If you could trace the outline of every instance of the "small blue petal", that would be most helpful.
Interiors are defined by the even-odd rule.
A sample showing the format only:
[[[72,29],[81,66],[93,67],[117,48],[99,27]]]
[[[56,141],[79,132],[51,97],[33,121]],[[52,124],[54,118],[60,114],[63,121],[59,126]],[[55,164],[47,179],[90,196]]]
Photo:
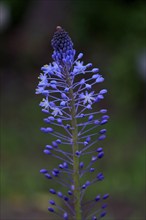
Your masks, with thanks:
[[[96,202],[100,200],[100,195],[97,195],[95,198],[95,200]]]
[[[58,124],[62,124],[62,119],[58,118],[57,120]]]
[[[109,196],[109,194],[105,194],[103,197],[103,199],[107,199]]]
[[[61,101],[60,106],[64,107],[66,104],[66,102],[65,101]]]
[[[68,201],[70,199],[66,196],[63,197],[65,201]]]
[[[67,92],[69,91],[69,88],[65,88],[64,91]]]
[[[85,83],[85,79],[84,78],[80,80],[82,81],[79,82],[80,85],[83,85]]]
[[[51,88],[56,89],[57,88],[55,84],[51,84]]]
[[[92,157],[91,161],[94,162],[97,160],[97,156],[92,156]]]
[[[50,116],[47,118],[51,121],[54,121],[56,119],[52,116]]]
[[[98,132],[101,134],[107,133],[106,132],[107,130],[106,129],[102,129]]]
[[[58,177],[58,174],[56,172],[52,171],[52,175],[56,177]]]
[[[92,63],[88,63],[86,66],[86,68],[88,68],[92,67]]]
[[[100,124],[102,125],[107,123],[109,121],[105,119],[101,121]]]
[[[87,89],[91,89],[91,85],[89,84],[85,84],[85,86]]]
[[[49,202],[51,205],[55,205],[55,201],[51,199]]]
[[[54,212],[54,209],[52,207],[48,207],[48,211],[53,212]]]
[[[100,159],[104,156],[104,152],[102,151],[103,152],[99,152],[98,157]]]
[[[52,133],[53,132],[53,128],[49,127],[47,127],[47,129],[48,133]]]
[[[100,152],[104,150],[102,149],[104,148],[100,147],[95,151]]]
[[[68,215],[66,211],[63,215],[64,220],[68,220]]]
[[[43,152],[46,154],[50,155],[52,153],[48,150],[46,148]]]
[[[100,216],[100,217],[104,217],[106,214],[106,212],[102,212]]]
[[[91,105],[89,104],[85,107],[88,109],[92,109]]]
[[[76,150],[76,155],[79,156],[81,155],[81,152],[77,151]]]
[[[51,122],[48,118],[44,118],[43,121],[46,123],[51,124]]]
[[[66,100],[68,98],[66,94],[65,93],[61,93],[61,97]]]
[[[90,142],[91,141],[91,137],[89,135],[86,139],[87,142]]]
[[[42,90],[42,95],[48,96],[49,92],[50,91],[45,90],[43,92]]]
[[[80,168],[82,169],[84,166],[84,162],[80,162]]]
[[[52,194],[56,194],[56,191],[54,189],[50,189],[49,192]]]
[[[63,196],[62,192],[57,192],[58,197],[62,198]]]
[[[100,76],[100,78],[99,76],[96,80],[97,83],[100,83],[104,81],[104,78]]]
[[[59,174],[59,170],[56,168],[54,168],[53,171],[57,174]]]
[[[61,144],[62,142],[59,138],[58,140],[57,138],[56,143]]]
[[[61,164],[59,164],[59,168],[62,169],[64,169],[64,166]]]
[[[101,94],[99,94],[98,97],[98,99],[104,99],[104,96]]]
[[[82,189],[86,189],[86,185],[84,185],[86,184],[82,185]]]
[[[97,178],[100,182],[101,181],[105,178],[104,177],[102,173],[98,173]]]
[[[50,145],[46,145],[45,147],[49,150],[52,150],[54,148]]]
[[[99,136],[98,140],[100,141],[105,139],[106,137],[107,136],[103,134]]]
[[[104,115],[103,114],[102,119],[107,119],[108,121],[109,117],[108,115]]]
[[[65,161],[63,164],[64,168],[68,168],[68,165]]]
[[[94,123],[95,124],[97,125],[101,122],[99,120],[95,120]]]
[[[41,169],[40,172],[41,173],[43,174],[49,172],[45,169]]]
[[[90,172],[94,172],[95,168],[90,168]]]
[[[72,195],[73,194],[71,190],[69,190],[68,193],[70,195]]]
[[[48,110],[44,109],[42,109],[42,112],[48,114],[50,112]]]
[[[58,146],[59,145],[55,142],[57,141],[52,141],[52,143],[53,147],[57,148]]]
[[[102,109],[101,108],[100,113],[104,113],[102,114],[107,113],[107,109]]]
[[[45,176],[47,179],[52,179],[52,176],[50,174],[46,173]]]
[[[51,84],[55,84],[58,83],[54,80],[51,80],[50,82]]]
[[[95,100],[96,103],[105,98],[104,97],[103,95],[102,95],[98,95]]]
[[[94,116],[92,115],[91,114],[88,118],[88,121],[92,121],[92,120]]]
[[[97,79],[100,75],[99,74],[96,74],[92,75],[93,80],[94,79]]]
[[[100,70],[97,68],[93,68],[92,71],[94,73],[96,73]]]
[[[88,186],[90,185],[90,181],[86,181],[85,185]]]
[[[77,58],[77,59],[81,59],[83,57],[83,53],[79,53],[78,57]]]
[[[101,95],[107,93],[107,89],[102,89],[100,92]]]
[[[107,204],[104,204],[100,207],[103,209],[105,209],[107,206]]]
[[[97,218],[98,217],[94,216],[93,215],[92,220],[97,220]]]
[[[84,146],[87,146],[88,144],[88,142],[86,141],[84,141]]]
[[[82,113],[80,116],[81,118],[85,117],[85,114]]]

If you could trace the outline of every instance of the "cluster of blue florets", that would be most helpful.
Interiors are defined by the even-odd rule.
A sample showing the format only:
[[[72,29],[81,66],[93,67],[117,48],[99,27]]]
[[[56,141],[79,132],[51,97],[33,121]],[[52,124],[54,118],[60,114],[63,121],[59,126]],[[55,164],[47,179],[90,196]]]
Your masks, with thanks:
[[[51,43],[54,50],[52,57],[54,61],[50,64],[45,65],[41,68],[42,72],[39,77],[39,83],[35,93],[43,95],[43,98],[40,104],[42,111],[47,114],[43,121],[48,125],[41,128],[41,132],[48,133],[54,137],[53,141],[45,146],[44,152],[45,154],[55,158],[59,161],[58,167],[51,170],[45,169],[41,169],[40,171],[47,179],[52,180],[62,185],[66,190],[66,195],[52,188],[48,191],[61,199],[67,207],[67,211],[63,208],[57,205],[55,201],[51,199],[49,202],[51,206],[48,207],[48,210],[55,213],[64,219],[64,220],[73,219],[74,213],[74,209],[72,201],[72,197],[74,189],[72,178],[73,171],[72,170],[73,165],[72,150],[72,128],[71,121],[72,117],[70,114],[70,105],[71,99],[68,94],[71,88],[74,92],[75,108],[78,130],[78,140],[79,150],[75,152],[76,156],[80,158],[79,171],[81,182],[80,187],[81,197],[81,204],[86,210],[84,216],[84,210],[83,213],[84,219],[90,219],[95,220],[105,216],[106,212],[105,209],[107,205],[103,201],[108,198],[109,194],[101,195],[99,194],[90,202],[95,208],[91,214],[90,209],[86,208],[86,203],[83,199],[86,189],[93,184],[103,180],[104,176],[102,172],[97,172],[97,174],[89,180],[82,184],[82,177],[87,173],[95,173],[96,169],[95,162],[102,158],[104,154],[103,148],[100,146],[96,148],[96,145],[106,138],[106,129],[101,127],[105,125],[108,121],[109,117],[106,109],[99,109],[93,108],[94,104],[99,102],[104,99],[104,95],[107,93],[107,89],[102,89],[97,92],[94,91],[95,86],[104,81],[103,77],[99,72],[99,68],[93,68],[91,63],[86,64],[82,61],[83,53],[81,53],[75,58],[75,51],[73,48],[73,44],[67,32],[64,31],[61,27],[57,27],[57,31],[55,33]],[[89,154],[89,163],[84,162],[84,156]],[[70,77],[70,86],[67,80],[66,71]],[[96,208],[97,202],[99,206]],[[78,82],[76,79],[78,75]]]

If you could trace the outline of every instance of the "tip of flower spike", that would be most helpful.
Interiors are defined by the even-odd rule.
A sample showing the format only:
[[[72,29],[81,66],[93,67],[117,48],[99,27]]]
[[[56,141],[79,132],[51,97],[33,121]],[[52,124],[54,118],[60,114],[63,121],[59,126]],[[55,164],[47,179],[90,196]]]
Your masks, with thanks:
[[[57,26],[56,28],[56,32],[57,31],[63,30],[61,26]]]
[[[53,58],[55,62],[59,63],[61,65],[65,65],[69,68],[70,68],[72,63],[73,63],[75,54],[75,50],[73,48],[73,43],[67,32],[60,26],[57,26],[56,28],[56,32],[55,32],[51,41],[51,44],[54,50],[52,57]]]

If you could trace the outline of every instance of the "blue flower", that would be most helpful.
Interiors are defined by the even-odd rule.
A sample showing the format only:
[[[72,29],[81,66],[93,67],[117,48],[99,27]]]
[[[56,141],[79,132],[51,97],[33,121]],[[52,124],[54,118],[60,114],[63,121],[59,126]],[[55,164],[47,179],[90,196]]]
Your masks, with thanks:
[[[39,105],[45,109],[49,109],[50,105],[48,99],[48,97],[44,98],[43,99],[40,103]]]
[[[83,62],[84,61],[76,61],[74,66],[73,73],[75,74],[84,73],[82,74],[86,73],[84,71],[86,70],[87,66],[85,65],[84,67]]]
[[[90,93],[87,92],[89,91],[85,91],[85,94],[83,93],[80,94],[80,98],[83,99],[83,103],[84,105],[87,104],[92,104],[95,99],[93,96],[94,95],[94,91],[93,91]]]
[[[44,168],[40,170],[40,173],[44,175],[49,181],[52,181],[52,187],[56,181],[64,190],[64,193],[53,188],[49,189],[50,194],[54,194],[53,198],[49,202],[48,211],[53,213],[65,220],[69,220],[73,219],[78,220],[99,219],[104,217],[106,213],[105,209],[108,204],[102,204],[102,200],[108,199],[109,194],[99,195],[94,198],[90,201],[86,201],[85,196],[87,188],[104,180],[104,176],[102,172],[97,171],[95,164],[102,158],[104,157],[104,151],[100,146],[95,148],[98,144],[106,138],[106,130],[104,126],[108,121],[109,117],[106,109],[100,109],[96,106],[98,102],[102,101],[107,91],[105,88],[95,92],[93,88],[98,88],[98,84],[104,81],[103,77],[99,72],[99,68],[93,68],[91,63],[86,64],[82,61],[83,53],[79,53],[75,58],[76,51],[74,50],[72,41],[67,32],[58,26],[51,43],[54,50],[52,55],[53,61],[51,64],[45,65],[41,68],[42,72],[39,77],[39,82],[36,90],[36,94],[42,94],[43,96],[40,106],[45,114],[44,122],[48,125],[45,127],[41,127],[41,131],[47,134],[52,135],[53,139],[52,143],[47,143],[43,151],[46,156],[54,158],[58,162],[58,166],[52,169]],[[59,206],[55,200],[55,196],[62,200],[63,206]],[[87,155],[89,156],[88,165],[85,159]],[[90,204],[93,208],[90,209]]]

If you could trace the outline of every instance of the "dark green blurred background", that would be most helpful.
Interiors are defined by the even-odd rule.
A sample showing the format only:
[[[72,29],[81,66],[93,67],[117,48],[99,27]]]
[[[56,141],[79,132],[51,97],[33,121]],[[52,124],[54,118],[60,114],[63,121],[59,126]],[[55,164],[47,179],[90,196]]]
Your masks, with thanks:
[[[42,124],[43,115],[38,105],[42,98],[35,95],[35,89],[37,85],[41,66],[47,63],[51,62],[51,57],[52,49],[50,43],[53,34],[57,25],[60,25],[68,31],[74,42],[76,50],[84,53],[84,59],[86,63],[91,62],[99,68],[106,80],[102,86],[107,88],[109,92],[102,107],[109,109],[109,114],[111,118],[107,126],[108,130],[108,135],[107,139],[103,144],[105,151],[105,156],[100,165],[106,177],[101,188],[101,191],[110,193],[108,214],[105,220],[145,220],[145,155],[145,116],[146,108],[144,102],[145,93],[144,89],[146,82],[146,43],[145,39],[146,35],[146,5],[145,1],[135,0],[86,0],[2,0],[0,3],[1,23],[0,24],[2,49],[1,56],[1,220],[46,220],[53,219],[47,212],[49,195],[48,191],[50,183],[39,174],[40,168],[49,167],[49,163],[54,163],[43,155],[42,151],[45,144],[49,142],[50,137],[42,134],[39,129]],[[98,185],[92,189],[91,195],[94,195],[96,189],[98,192]]]

